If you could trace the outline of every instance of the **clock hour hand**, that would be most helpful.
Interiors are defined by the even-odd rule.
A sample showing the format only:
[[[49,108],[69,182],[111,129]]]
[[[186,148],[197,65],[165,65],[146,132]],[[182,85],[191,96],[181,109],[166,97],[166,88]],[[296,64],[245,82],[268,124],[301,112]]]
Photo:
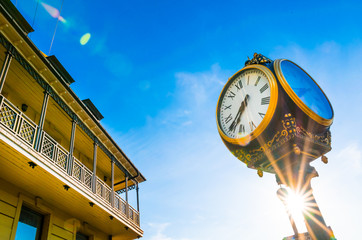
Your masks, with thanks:
[[[240,114],[239,118],[241,115],[244,111],[248,103],[250,96],[247,94],[244,99],[242,103],[241,102],[240,110]]]
[[[229,127],[229,130],[233,132],[235,131],[236,127],[240,122],[242,113],[243,113],[247,105],[247,103],[249,99],[250,98],[248,94],[247,94],[244,99],[241,103],[241,105],[238,111],[234,120]]]

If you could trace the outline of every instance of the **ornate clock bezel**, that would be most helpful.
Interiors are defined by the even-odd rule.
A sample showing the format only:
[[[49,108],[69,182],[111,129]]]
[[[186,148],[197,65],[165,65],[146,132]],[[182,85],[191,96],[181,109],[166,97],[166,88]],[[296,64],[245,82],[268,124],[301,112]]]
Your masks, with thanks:
[[[284,90],[296,105],[306,114],[315,121],[320,124],[325,126],[329,126],[332,124],[334,115],[333,109],[331,104],[328,98],[322,89],[312,77],[302,68],[297,64],[292,61],[285,59],[278,59],[274,61],[274,69],[276,76]],[[319,88],[325,97],[332,111],[332,118],[330,119],[326,119],[320,116],[308,107],[297,95],[290,86],[285,78],[283,73],[281,69],[281,63],[284,61],[288,61],[294,64],[307,74]]]
[[[244,146],[259,136],[266,128],[269,124],[275,112],[278,100],[278,88],[276,79],[274,75],[269,68],[262,65],[256,64],[246,66],[234,74],[227,82],[224,86],[219,97],[217,104],[216,115],[218,131],[221,137],[226,141],[233,144],[243,145]],[[270,90],[270,101],[269,106],[265,115],[265,116],[258,126],[249,134],[241,138],[231,138],[224,133],[220,126],[219,120],[220,114],[220,103],[221,105],[220,99],[224,96],[226,91],[235,78],[239,76],[242,72],[250,69],[257,69],[263,72],[266,76],[269,82]]]

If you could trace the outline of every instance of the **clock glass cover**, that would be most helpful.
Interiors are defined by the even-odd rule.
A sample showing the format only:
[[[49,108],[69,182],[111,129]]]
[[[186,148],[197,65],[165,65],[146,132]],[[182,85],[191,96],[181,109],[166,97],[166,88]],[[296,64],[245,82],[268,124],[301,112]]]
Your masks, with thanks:
[[[250,67],[246,67],[229,79],[222,92],[219,99],[217,113],[217,118],[219,131],[226,139],[237,142],[242,139],[250,141],[251,140],[250,135],[254,138],[261,132],[264,130],[272,116],[277,100],[277,90],[275,82],[275,79],[269,69],[263,66],[254,66]],[[269,108],[270,104],[274,107]]]
[[[331,105],[326,96],[316,82],[302,69],[298,66],[292,62],[288,60],[279,60],[280,67],[280,71],[283,77],[282,80],[286,80],[283,85],[283,81],[280,81],[285,89],[285,83],[287,83],[295,95],[300,99],[302,103],[315,113],[325,120],[331,120],[333,117],[333,111]],[[286,89],[287,92],[290,96],[292,93]],[[279,80],[281,78],[278,76]],[[293,99],[293,96],[290,97]],[[299,106],[303,109],[303,107]]]

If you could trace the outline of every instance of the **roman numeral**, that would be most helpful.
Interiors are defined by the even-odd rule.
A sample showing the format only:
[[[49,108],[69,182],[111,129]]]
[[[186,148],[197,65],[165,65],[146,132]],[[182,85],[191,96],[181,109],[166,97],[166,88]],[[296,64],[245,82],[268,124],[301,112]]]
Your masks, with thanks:
[[[250,76],[248,76],[247,85],[249,85],[250,80]]]
[[[245,133],[245,126],[242,124],[240,124],[239,129],[239,133]]]
[[[236,85],[235,85],[238,91],[239,90],[242,88],[243,88],[242,82],[240,79]]]
[[[263,93],[267,88],[268,90],[269,85],[268,87],[268,84],[266,84],[260,89],[260,93]]]
[[[226,124],[232,120],[232,117],[230,113],[229,115],[225,120],[225,122]]]
[[[270,96],[266,97],[265,97],[261,99],[261,105],[265,105],[269,104],[270,100]]]
[[[235,92],[234,94],[231,90],[230,92],[231,93],[227,96],[233,100],[234,96],[235,98]]]
[[[227,106],[226,107],[225,105],[224,110],[228,109],[231,110],[231,105]]]
[[[258,112],[260,113],[258,113],[262,119],[264,118],[265,114],[263,113]]]
[[[255,86],[257,86],[261,78],[259,75],[254,85]]]
[[[249,121],[250,128],[252,132],[254,128],[255,130],[256,126],[252,120],[250,123]]]

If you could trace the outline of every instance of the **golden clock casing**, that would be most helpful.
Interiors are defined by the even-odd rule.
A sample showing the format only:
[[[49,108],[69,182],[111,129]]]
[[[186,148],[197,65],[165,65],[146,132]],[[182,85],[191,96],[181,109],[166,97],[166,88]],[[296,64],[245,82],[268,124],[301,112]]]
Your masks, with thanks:
[[[296,109],[295,114],[299,116],[300,120],[307,121],[309,126],[305,126],[310,130],[317,131],[323,131],[331,125],[333,121],[333,109],[326,95],[314,79],[303,69],[295,63],[289,60],[285,59],[276,59],[273,64],[276,77],[278,81],[282,87],[283,91],[287,94],[291,101],[288,101],[290,109]],[[290,81],[284,74],[281,65],[284,62],[289,62],[301,70],[315,85],[323,96],[329,106],[331,110],[331,116],[328,118],[321,116],[314,111],[306,104],[303,101],[293,89],[288,82]],[[300,116],[305,114],[307,116]]]
[[[281,175],[281,172],[285,172],[285,169],[299,168],[301,159],[308,163],[331,150],[331,138],[328,124],[325,121],[319,122],[306,113],[289,95],[283,87],[280,74],[277,73],[278,69],[273,69],[278,64],[271,61],[263,65],[257,64],[249,65],[240,70],[231,77],[223,88],[218,101],[216,114],[217,120],[218,131],[224,143],[231,153],[250,168],[256,169]],[[258,69],[262,71],[266,74],[270,84],[271,89],[270,104],[265,117],[258,127],[247,136],[239,139],[234,139],[230,138],[224,134],[220,126],[219,121],[220,102],[229,86],[238,75],[244,71],[253,68]]]
[[[227,142],[234,144],[245,146],[258,137],[266,128],[269,124],[274,114],[277,105],[278,97],[278,87],[273,73],[266,67],[262,65],[250,65],[243,68],[237,72],[228,80],[223,89],[218,99],[216,115],[217,115],[217,124],[219,133],[222,139]],[[263,72],[266,76],[269,82],[270,90],[270,102],[266,113],[263,119],[259,125],[251,133],[244,137],[240,138],[231,138],[224,133],[220,126],[219,119],[220,121],[220,112],[221,100],[224,96],[226,91],[230,85],[234,80],[236,78],[240,75],[245,71],[252,69],[257,69]]]
[[[266,131],[269,127],[276,112],[279,99],[279,88],[275,77],[271,70],[267,67],[263,65],[256,64],[246,66],[237,72],[231,77],[229,79],[225,85],[219,97],[217,105],[216,114],[218,131],[223,141],[229,150],[235,155],[236,151],[240,149],[252,149],[260,147],[266,138],[270,131]],[[265,116],[258,126],[251,133],[244,137],[240,138],[231,138],[226,135],[221,128],[219,123],[220,117],[220,111],[221,101],[224,96],[226,91],[230,85],[234,80],[236,78],[245,71],[252,69],[257,69],[263,72],[266,76],[269,82],[270,90],[270,102]],[[243,161],[244,163],[249,164],[244,158],[240,158],[237,156],[239,160]],[[249,167],[254,167],[250,165]]]

